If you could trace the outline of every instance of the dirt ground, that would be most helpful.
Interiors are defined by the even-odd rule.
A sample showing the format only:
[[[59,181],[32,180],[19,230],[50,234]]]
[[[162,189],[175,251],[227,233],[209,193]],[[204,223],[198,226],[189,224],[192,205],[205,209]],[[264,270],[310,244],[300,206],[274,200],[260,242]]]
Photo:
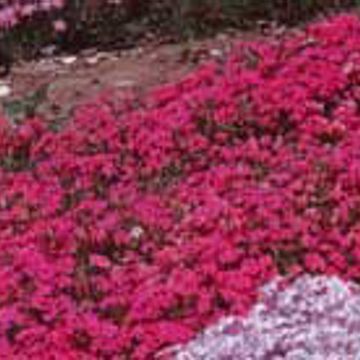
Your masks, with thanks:
[[[6,87],[10,93],[0,97],[0,111],[9,117],[21,119],[27,111],[24,103],[32,102],[32,106],[36,113],[48,119],[66,118],[75,105],[83,103],[94,97],[102,91],[110,90],[121,91],[125,89],[144,91],[152,86],[177,80],[196,67],[203,61],[212,57],[223,57],[230,49],[234,40],[240,35],[234,32],[232,33],[219,34],[216,38],[180,44],[140,47],[120,52],[98,52],[94,49],[88,49],[78,54],[59,57],[48,56],[36,61],[16,64],[10,74],[5,78],[0,80],[0,86]]]

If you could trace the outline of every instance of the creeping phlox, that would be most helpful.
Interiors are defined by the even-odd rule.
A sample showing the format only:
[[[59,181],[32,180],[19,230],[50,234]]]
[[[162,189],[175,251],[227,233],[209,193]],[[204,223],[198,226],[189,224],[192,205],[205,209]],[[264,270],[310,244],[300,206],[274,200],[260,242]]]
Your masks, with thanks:
[[[258,299],[258,288],[277,275],[294,276],[302,273],[332,275],[357,281],[360,271],[360,21],[356,16],[344,14],[310,25],[301,32],[275,40],[239,42],[224,62],[209,62],[176,83],[156,88],[140,99],[118,101],[115,97],[105,96],[78,108],[64,128],[56,132],[48,129],[40,119],[28,119],[14,129],[3,118],[0,130],[0,359],[152,359],[161,349],[188,341],[208,325],[227,315],[244,316]]]
[[[279,279],[273,281],[262,290],[263,300],[254,306],[248,317],[243,318],[235,317],[226,317],[208,329],[188,345],[170,349],[173,353],[173,357],[178,360],[191,359],[205,359],[210,360],[233,359],[261,360],[266,359],[289,360],[302,359],[317,360],[358,359],[360,355],[360,321],[358,307],[360,302],[359,287],[342,281],[335,277],[321,276],[314,277],[306,275],[296,279],[296,281],[283,288]]]

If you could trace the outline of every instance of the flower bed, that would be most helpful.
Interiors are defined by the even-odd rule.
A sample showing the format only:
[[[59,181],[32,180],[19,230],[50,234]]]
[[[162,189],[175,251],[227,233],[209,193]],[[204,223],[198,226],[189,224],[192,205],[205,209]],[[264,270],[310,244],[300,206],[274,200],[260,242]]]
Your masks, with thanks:
[[[222,320],[184,348],[174,350],[174,359],[183,360],[205,359],[209,360],[230,359],[243,359],[256,360],[272,358],[277,360],[316,359],[357,359],[360,354],[360,323],[358,307],[359,303],[359,287],[345,283],[334,277],[321,276],[317,277],[304,276],[299,278],[290,286],[285,289],[281,287],[281,281],[275,281],[262,289],[263,300],[255,306],[247,318],[230,317]]]
[[[11,128],[5,119],[1,122],[0,153],[0,359],[151,359],[164,348],[187,341],[206,326],[227,315],[245,315],[258,298],[258,288],[278,274],[292,276],[303,273],[333,275],[358,281],[360,266],[360,142],[360,55],[360,19],[351,15],[342,15],[309,26],[304,32],[280,40],[239,43],[227,60],[207,64],[178,83],[156,88],[143,98],[120,102],[114,97],[105,97],[79,108],[62,131],[52,132],[40,119],[28,119],[21,127]]]

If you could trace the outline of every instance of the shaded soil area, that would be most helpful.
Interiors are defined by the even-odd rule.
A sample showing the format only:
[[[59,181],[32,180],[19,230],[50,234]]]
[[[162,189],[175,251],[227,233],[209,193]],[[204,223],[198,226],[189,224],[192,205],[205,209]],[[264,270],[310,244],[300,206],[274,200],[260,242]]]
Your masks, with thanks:
[[[149,45],[124,51],[100,52],[95,49],[87,49],[76,55],[56,56],[45,56],[39,60],[20,63],[13,67],[12,71],[6,78],[0,79],[0,86],[6,87],[10,93],[0,97],[0,111],[16,123],[28,116],[35,114],[40,115],[51,121],[60,121],[67,118],[74,106],[88,101],[103,91],[117,91],[131,90],[141,93],[154,86],[178,80],[203,62],[210,58],[223,58],[230,51],[234,41],[241,39],[252,39],[260,34],[253,33],[249,34],[233,31],[219,34],[216,38],[167,45]]]

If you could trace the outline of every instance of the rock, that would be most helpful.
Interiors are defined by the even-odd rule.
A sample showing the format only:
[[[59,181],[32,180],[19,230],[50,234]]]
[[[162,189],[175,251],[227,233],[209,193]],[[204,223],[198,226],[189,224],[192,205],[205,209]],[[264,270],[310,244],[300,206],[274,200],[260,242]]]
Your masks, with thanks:
[[[81,51],[81,56],[86,57],[90,57],[94,56],[98,53],[96,48],[88,48]]]
[[[210,52],[210,54],[212,57],[219,58],[223,56],[223,52],[219,49],[213,48],[215,49],[211,49]]]
[[[58,69],[59,65],[54,62],[53,59],[49,58],[50,59],[41,59],[38,63],[34,64],[34,66],[37,70],[46,72],[55,71]]]
[[[54,55],[57,50],[57,46],[55,45],[48,45],[50,46],[43,47],[40,51],[40,53],[44,56],[49,57]]]
[[[60,62],[66,65],[70,65],[77,61],[77,57],[75,56],[68,56],[60,58]]]
[[[5,83],[4,82],[0,82],[0,98],[8,97],[11,93],[11,87]]]
[[[90,65],[95,65],[99,62],[100,58],[98,55],[96,55],[91,57],[85,58],[85,62]]]
[[[85,57],[85,62],[90,65],[94,65],[98,63],[103,60],[108,59],[114,59],[114,55],[106,52],[97,52],[93,54],[93,55]]]
[[[116,87],[119,88],[131,87],[135,85],[135,82],[132,80],[128,79],[125,79],[121,80],[116,83]]]

